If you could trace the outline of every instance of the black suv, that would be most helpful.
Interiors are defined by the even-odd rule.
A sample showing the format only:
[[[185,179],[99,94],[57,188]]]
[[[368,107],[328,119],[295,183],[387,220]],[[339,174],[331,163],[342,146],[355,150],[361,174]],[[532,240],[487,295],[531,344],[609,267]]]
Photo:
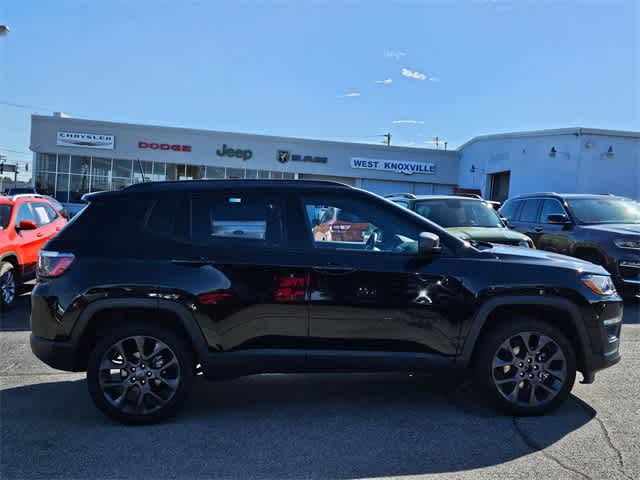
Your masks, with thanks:
[[[566,399],[580,370],[586,383],[594,382],[595,371],[617,363],[623,306],[607,272],[602,267],[564,256],[528,249],[463,241],[422,217],[371,193],[331,182],[216,180],[137,184],[121,191],[88,194],[89,205],[46,245],[39,258],[38,279],[32,295],[32,352],[58,370],[87,371],[88,389],[97,406],[108,415],[126,423],[149,423],[170,416],[182,403],[197,372],[215,380],[268,372],[420,371],[450,368],[471,368],[484,391],[506,410],[524,415],[545,413]],[[328,239],[315,233],[326,229],[322,222],[328,209],[340,210],[370,227],[354,238]],[[339,228],[347,230],[350,224],[344,220]]]
[[[500,210],[500,214],[505,218],[510,226],[532,238],[537,248],[580,258],[605,267],[611,274],[618,289],[623,296],[640,298],[640,204],[626,198],[607,195],[539,193],[516,197],[508,200]]]

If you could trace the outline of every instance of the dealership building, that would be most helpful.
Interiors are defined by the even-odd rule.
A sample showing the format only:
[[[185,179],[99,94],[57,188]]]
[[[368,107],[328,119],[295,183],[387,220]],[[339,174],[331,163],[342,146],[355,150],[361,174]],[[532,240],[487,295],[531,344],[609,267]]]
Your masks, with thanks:
[[[72,118],[59,114],[51,116],[32,115],[30,148],[34,153],[34,181],[38,192],[52,195],[62,202],[78,202],[84,193],[121,188],[142,181],[236,178],[257,179],[299,179],[334,180],[382,194],[404,192],[418,194],[449,194],[462,191],[479,193],[485,197],[501,201],[510,196],[537,191],[612,193],[640,199],[640,133],[578,128],[481,136],[473,138],[454,151],[329,141],[107,122]]]

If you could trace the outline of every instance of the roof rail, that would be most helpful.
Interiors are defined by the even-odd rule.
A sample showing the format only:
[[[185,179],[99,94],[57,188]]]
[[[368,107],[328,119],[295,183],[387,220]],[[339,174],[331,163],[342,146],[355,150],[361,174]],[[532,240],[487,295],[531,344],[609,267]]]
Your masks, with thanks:
[[[45,196],[40,194],[34,193],[22,193],[24,194],[20,194],[10,195],[9,198],[14,201],[21,198],[31,197],[32,198],[46,198]]]
[[[156,181],[133,184],[120,191],[127,192],[141,192],[158,190],[187,188],[192,187],[223,186],[258,187],[283,186],[287,185],[296,186],[300,188],[316,186],[328,186],[346,188],[354,188],[348,184],[332,181],[321,180],[289,179],[200,179],[197,180]]]
[[[414,199],[418,198],[414,194],[410,193],[394,193],[385,195],[384,194],[384,198],[388,198],[397,197],[409,199]]]

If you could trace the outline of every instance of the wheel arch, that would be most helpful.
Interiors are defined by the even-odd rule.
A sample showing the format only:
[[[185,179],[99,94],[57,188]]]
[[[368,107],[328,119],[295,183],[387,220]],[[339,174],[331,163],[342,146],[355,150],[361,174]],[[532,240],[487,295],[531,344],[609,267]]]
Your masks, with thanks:
[[[559,297],[516,296],[491,298],[480,308],[474,317],[469,331],[463,342],[462,351],[459,358],[460,363],[465,367],[469,366],[479,344],[483,334],[487,332],[507,314],[521,314],[525,316],[537,316],[542,320],[547,321],[561,330],[572,344],[576,353],[578,368],[586,377],[589,372],[589,354],[590,347],[587,327],[582,320],[578,306],[569,300]]]
[[[22,274],[20,266],[19,258],[16,252],[10,251],[0,255],[0,262],[7,262],[12,264],[19,277]]]
[[[183,306],[172,301],[152,299],[106,299],[96,301],[88,305],[79,317],[71,335],[72,344],[75,345],[75,366],[78,371],[85,370],[91,348],[96,342],[103,331],[110,327],[125,324],[130,317],[147,321],[170,328],[185,339],[191,347],[197,362],[202,362],[207,356],[207,346],[205,338],[197,322],[191,313]]]

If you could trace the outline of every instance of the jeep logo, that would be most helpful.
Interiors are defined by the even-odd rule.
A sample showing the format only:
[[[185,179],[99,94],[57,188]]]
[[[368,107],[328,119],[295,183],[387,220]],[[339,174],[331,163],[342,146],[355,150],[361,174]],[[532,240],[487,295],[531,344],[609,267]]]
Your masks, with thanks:
[[[248,149],[242,150],[244,149],[237,149],[229,148],[224,143],[221,149],[216,150],[217,155],[222,157],[223,156],[240,158],[246,161],[252,158],[252,151]]]

